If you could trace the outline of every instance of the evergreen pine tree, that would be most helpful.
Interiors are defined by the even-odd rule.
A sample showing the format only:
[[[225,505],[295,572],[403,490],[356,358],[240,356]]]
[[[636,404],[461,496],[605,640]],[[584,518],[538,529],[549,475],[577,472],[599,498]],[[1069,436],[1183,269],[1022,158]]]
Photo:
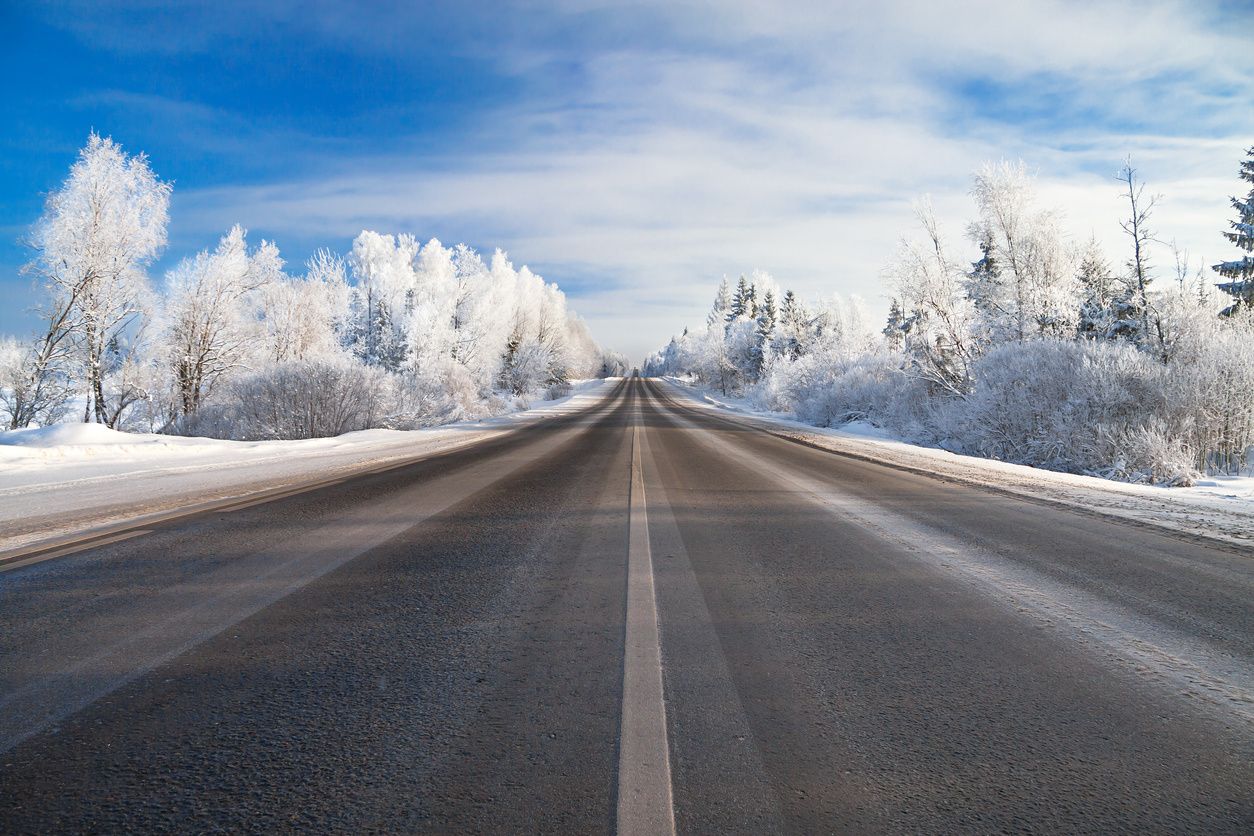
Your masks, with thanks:
[[[408,356],[407,340],[393,318],[390,306],[382,301],[375,305],[375,316],[371,324],[372,331],[374,335],[374,356],[367,358],[367,362],[381,367],[391,372],[398,372]]]
[[[1122,339],[1137,341],[1140,336],[1142,318],[1135,286],[1114,275],[1095,238],[1091,238],[1081,258],[1077,271],[1077,278],[1083,289],[1084,297],[1080,310],[1078,332],[1080,336],[1092,339]]]
[[[800,355],[802,349],[801,334],[804,315],[793,291],[789,290],[785,292],[779,313],[779,323],[780,339],[775,348],[782,355],[794,359]]]
[[[1234,298],[1235,302],[1221,313],[1226,316],[1234,314],[1243,309],[1254,307],[1254,254],[1254,208],[1254,187],[1244,200],[1234,196],[1230,200],[1238,218],[1230,223],[1231,230],[1223,233],[1226,238],[1246,253],[1239,259],[1214,265],[1212,269],[1229,281],[1217,284],[1219,289]],[[1241,162],[1240,178],[1254,185],[1254,145],[1247,150],[1247,159]]]
[[[886,339],[890,348],[895,351],[901,350],[904,346],[905,333],[908,321],[898,299],[894,296],[891,300],[889,313],[885,327],[882,332]]]
[[[1006,319],[1006,310],[1003,300],[1007,293],[1004,277],[994,253],[995,245],[989,232],[985,232],[978,242],[982,257],[972,264],[972,269],[967,273],[966,295],[971,302],[981,323],[984,339],[994,340],[1003,336],[999,332]],[[904,323],[904,314],[899,309],[898,313]]]
[[[728,314],[732,307],[732,300],[726,277],[721,280],[711,311],[707,317],[707,326],[712,327],[717,323],[723,323],[728,321]]]
[[[745,277],[742,274],[739,279],[737,287],[733,295],[726,317],[726,321],[730,323],[746,315],[749,295],[749,286]]]
[[[755,374],[760,375],[766,363],[767,356],[771,349],[771,343],[774,335],[777,317],[777,311],[772,293],[767,291],[762,304],[758,309],[754,335],[753,362]]]

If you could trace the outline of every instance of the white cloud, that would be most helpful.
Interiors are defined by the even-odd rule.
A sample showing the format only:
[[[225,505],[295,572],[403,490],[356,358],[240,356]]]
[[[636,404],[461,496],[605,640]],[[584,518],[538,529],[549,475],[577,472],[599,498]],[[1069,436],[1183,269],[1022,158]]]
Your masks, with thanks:
[[[542,265],[557,281],[610,276],[607,288],[581,287],[574,302],[602,340],[639,356],[685,325],[699,323],[718,275],[761,267],[805,295],[852,292],[879,303],[879,270],[908,224],[912,199],[930,192],[953,238],[960,236],[967,217],[968,174],[985,158],[1021,157],[1040,172],[1043,201],[1061,205],[1077,239],[1094,231],[1120,260],[1118,184],[1110,177],[1128,152],[1163,202],[1156,219],[1159,232],[1198,255],[1217,256],[1238,156],[1254,134],[1248,20],[1221,27],[1214,10],[1179,2],[931,3],[655,3],[623,8],[579,1],[558,12],[523,5],[503,12],[502,34],[465,47],[524,82],[519,102],[481,114],[464,142],[452,141],[438,154],[377,154],[367,148],[337,149],[307,175],[265,185],[204,189],[182,183],[174,206],[176,230],[207,236],[234,222],[341,246],[361,227],[378,227],[508,248],[517,261]],[[368,49],[380,47],[370,24],[343,30],[341,17],[320,6],[305,25]]]

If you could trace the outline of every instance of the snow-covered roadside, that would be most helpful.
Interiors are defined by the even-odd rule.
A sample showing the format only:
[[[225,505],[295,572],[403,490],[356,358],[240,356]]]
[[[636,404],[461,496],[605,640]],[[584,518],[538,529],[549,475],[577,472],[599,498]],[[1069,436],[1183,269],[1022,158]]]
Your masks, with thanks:
[[[422,455],[444,452],[506,433],[521,426],[592,406],[609,392],[621,378],[578,382],[568,397],[536,403],[533,408],[488,419],[413,431],[367,430],[330,438],[290,441],[242,442],[116,432],[99,425],[72,424],[0,433],[0,552],[15,550],[110,525],[205,502],[237,498],[333,478]]]
[[[1094,512],[1241,546],[1254,546],[1254,478],[1208,477],[1185,489],[1121,483],[1095,477],[1056,472],[923,447],[895,439],[885,431],[864,422],[854,422],[838,428],[820,428],[792,420],[788,416],[761,410],[746,401],[692,385],[678,378],[664,378],[671,392],[709,410],[736,413],[748,422],[782,435],[841,453],[878,460],[902,468],[933,473],[949,479],[996,488],[1000,491],[1075,507]]]

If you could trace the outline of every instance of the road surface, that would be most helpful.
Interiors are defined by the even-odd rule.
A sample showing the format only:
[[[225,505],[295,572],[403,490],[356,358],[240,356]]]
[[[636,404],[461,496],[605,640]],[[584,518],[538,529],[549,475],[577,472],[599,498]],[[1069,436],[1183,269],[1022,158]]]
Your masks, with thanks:
[[[471,447],[269,502],[166,521],[120,540],[0,573],[0,829],[6,832],[140,831],[669,832],[687,833],[1252,831],[1254,816],[1254,555],[809,448],[690,405],[659,382],[631,379],[596,407]]]

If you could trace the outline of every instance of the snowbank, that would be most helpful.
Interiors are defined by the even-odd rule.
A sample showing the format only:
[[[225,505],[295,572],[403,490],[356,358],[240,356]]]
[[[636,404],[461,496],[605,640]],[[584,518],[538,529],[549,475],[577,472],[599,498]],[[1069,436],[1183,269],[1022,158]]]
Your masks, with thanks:
[[[669,391],[709,410],[738,413],[747,421],[782,436],[794,438],[838,452],[1014,494],[1231,544],[1254,547],[1254,477],[1206,477],[1191,487],[1165,487],[1133,484],[1018,465],[911,444],[892,437],[886,430],[858,420],[836,428],[819,428],[793,420],[788,416],[760,410],[745,399],[724,396],[679,378],[666,377]]]
[[[589,407],[607,395],[620,378],[577,382],[569,396],[551,401],[537,401],[532,409],[483,420],[412,431],[365,430],[323,439],[247,442],[120,432],[95,424],[66,424],[0,433],[0,552],[197,503],[239,497],[325,479],[419,455],[443,452],[493,437],[534,421]]]

